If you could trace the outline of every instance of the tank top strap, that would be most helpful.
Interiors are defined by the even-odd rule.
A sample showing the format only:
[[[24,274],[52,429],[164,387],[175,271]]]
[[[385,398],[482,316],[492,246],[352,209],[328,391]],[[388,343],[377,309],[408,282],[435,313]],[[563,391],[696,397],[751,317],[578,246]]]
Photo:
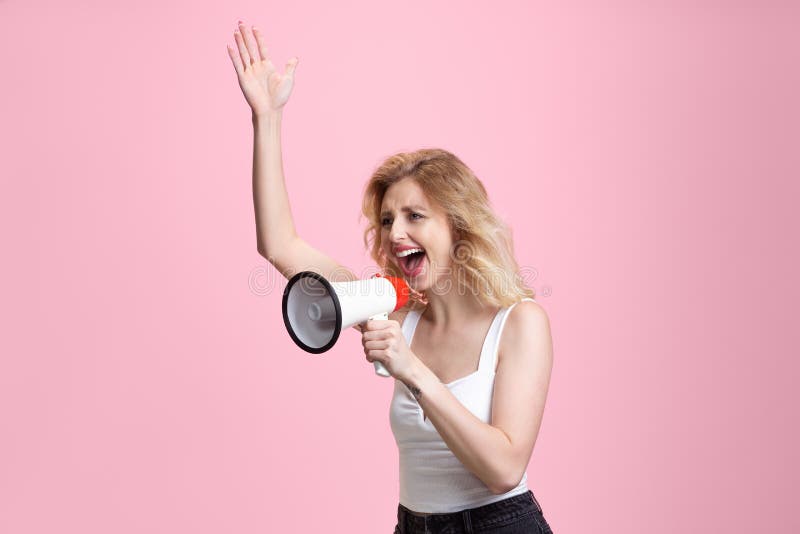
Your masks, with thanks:
[[[489,372],[494,373],[496,369],[500,337],[509,313],[519,301],[506,308],[503,308],[498,311],[488,331],[482,347],[479,362],[478,371],[481,373]],[[416,310],[410,310],[404,319],[401,329],[407,344],[410,348],[414,333],[421,316],[420,312]],[[530,300],[535,302],[534,299],[525,297],[521,300]]]
[[[416,327],[421,316],[420,312],[416,310],[409,310],[404,319],[401,328],[401,330],[406,340],[407,346],[411,347],[411,343]]]
[[[535,301],[533,298],[526,297],[519,301],[498,311],[487,335],[480,358],[479,369],[493,373],[496,371],[498,354],[501,335],[509,314],[514,307],[520,302],[526,300]]]

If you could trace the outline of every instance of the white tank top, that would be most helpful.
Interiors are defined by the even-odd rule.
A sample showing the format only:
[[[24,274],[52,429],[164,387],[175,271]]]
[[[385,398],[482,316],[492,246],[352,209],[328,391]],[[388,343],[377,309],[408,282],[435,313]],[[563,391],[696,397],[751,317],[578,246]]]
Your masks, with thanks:
[[[423,411],[405,384],[395,378],[394,391],[390,407],[390,424],[399,450],[399,502],[412,511],[427,513],[450,513],[499,501],[528,491],[526,472],[516,487],[509,492],[499,495],[493,494],[483,482],[468,470],[449,449],[429,419],[423,419]],[[445,385],[464,406],[483,422],[491,424],[491,407],[500,336],[509,312],[517,303],[498,311],[488,331],[481,350],[478,370],[468,375]],[[401,327],[409,348],[421,313],[412,309],[406,316]]]

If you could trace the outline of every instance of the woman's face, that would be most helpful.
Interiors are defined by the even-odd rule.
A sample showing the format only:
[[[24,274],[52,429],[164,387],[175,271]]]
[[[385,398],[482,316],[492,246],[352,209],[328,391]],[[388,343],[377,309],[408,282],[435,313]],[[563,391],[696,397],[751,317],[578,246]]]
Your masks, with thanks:
[[[453,244],[453,238],[447,216],[441,209],[430,202],[419,185],[411,178],[404,178],[387,189],[382,202],[380,219],[382,243],[386,256],[403,274],[405,279],[414,290],[421,291],[432,288],[439,277],[448,276],[451,269],[451,260],[450,251]],[[404,251],[415,250],[420,251],[409,255]]]

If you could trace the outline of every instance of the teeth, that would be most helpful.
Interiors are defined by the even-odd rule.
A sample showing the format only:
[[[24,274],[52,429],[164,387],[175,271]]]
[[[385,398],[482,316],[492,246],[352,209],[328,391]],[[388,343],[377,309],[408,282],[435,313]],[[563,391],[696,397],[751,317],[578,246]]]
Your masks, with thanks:
[[[413,253],[419,252],[423,252],[423,249],[419,248],[412,248],[414,249],[410,249],[399,252],[395,255],[399,258],[405,257]]]

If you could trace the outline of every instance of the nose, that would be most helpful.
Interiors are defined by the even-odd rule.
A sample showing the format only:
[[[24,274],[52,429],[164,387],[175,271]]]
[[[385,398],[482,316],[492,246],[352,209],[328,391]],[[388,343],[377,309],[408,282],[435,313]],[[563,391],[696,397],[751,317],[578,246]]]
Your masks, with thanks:
[[[397,244],[401,239],[405,237],[405,231],[401,222],[396,220],[391,223],[389,230],[389,236],[390,240],[393,244]]]

